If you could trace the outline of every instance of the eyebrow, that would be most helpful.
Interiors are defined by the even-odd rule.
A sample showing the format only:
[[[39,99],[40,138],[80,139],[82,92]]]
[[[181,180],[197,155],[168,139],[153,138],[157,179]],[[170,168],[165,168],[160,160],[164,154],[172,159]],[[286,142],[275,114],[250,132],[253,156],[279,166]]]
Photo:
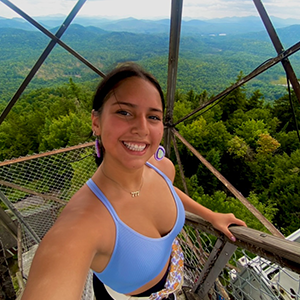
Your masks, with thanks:
[[[123,102],[117,101],[111,105],[114,105],[112,106],[117,105],[124,105],[132,108],[136,108],[138,106],[135,104],[130,103],[126,102]],[[164,112],[160,109],[155,108],[151,108],[148,110],[162,113]]]

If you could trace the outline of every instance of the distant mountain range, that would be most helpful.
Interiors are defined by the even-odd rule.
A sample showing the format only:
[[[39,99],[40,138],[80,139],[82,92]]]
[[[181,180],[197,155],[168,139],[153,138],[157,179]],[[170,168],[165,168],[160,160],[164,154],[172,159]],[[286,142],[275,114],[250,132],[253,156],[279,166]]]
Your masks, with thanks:
[[[242,34],[261,31],[264,31],[265,29],[260,17],[234,17],[230,18],[226,18],[205,20],[182,20],[182,35],[221,35]],[[158,20],[147,20],[130,18],[114,20],[102,18],[76,17],[72,24],[78,24],[86,27],[91,26],[97,27],[107,31],[122,31],[134,33],[155,34],[162,34],[169,33],[170,20],[166,19]],[[0,28],[14,28],[32,31],[37,29],[27,21],[21,18],[15,18],[9,19],[0,17]],[[46,17],[36,17],[35,20],[42,24],[45,28],[49,29],[57,27],[61,25],[65,17],[61,16],[50,16]],[[284,19],[273,17],[271,19],[276,28],[281,28],[296,24],[300,24],[300,20],[292,19]]]
[[[238,75],[242,71],[244,75],[249,73],[265,61],[277,55],[260,18],[232,18],[209,20],[183,20],[182,25],[177,86],[179,90],[187,92],[192,89],[198,93],[206,90],[211,94],[216,94],[236,81]],[[166,90],[169,38],[169,20],[143,20],[131,19],[115,20],[84,18],[76,18],[61,39],[68,45],[105,73],[119,63],[126,61],[135,61],[141,64],[158,78],[164,90]],[[30,70],[49,42],[49,38],[27,22],[19,18],[13,19],[0,18],[0,104],[9,100]],[[85,82],[90,83],[98,80],[98,76],[60,47],[56,47],[45,62],[28,88],[35,89],[64,84],[71,77],[77,82]],[[249,93],[259,89],[268,100],[277,99],[286,91],[282,85],[287,81],[283,68],[279,64],[257,77],[247,87]],[[285,49],[300,41],[300,24],[290,25],[291,20],[274,19],[277,23],[277,33]],[[51,17],[37,20],[53,33],[57,31],[63,21],[62,17]],[[290,58],[296,73],[300,68],[300,51]]]

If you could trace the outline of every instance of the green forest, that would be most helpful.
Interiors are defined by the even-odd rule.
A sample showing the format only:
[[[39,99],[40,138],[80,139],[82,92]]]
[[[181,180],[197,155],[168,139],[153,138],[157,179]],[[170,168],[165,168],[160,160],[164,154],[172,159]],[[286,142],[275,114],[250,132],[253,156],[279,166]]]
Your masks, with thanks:
[[[249,84],[233,91],[216,104],[208,107],[191,118],[177,125],[176,129],[188,141],[259,210],[286,236],[300,227],[300,143],[295,120],[300,123],[300,104],[292,90],[290,98],[286,88],[272,83],[277,82],[282,84],[284,73],[282,67],[278,65]],[[4,160],[74,145],[91,140],[90,117],[92,97],[100,78],[65,51],[58,47],[50,55],[25,92],[0,126],[0,161]],[[186,36],[182,39],[178,71],[178,78],[174,112],[175,122],[207,101],[271,56],[276,56],[269,43],[248,37],[231,37],[222,42],[220,37],[209,37],[203,38]],[[111,33],[91,27],[87,28],[77,25],[71,27],[64,41],[81,53],[102,70],[106,72],[118,63],[129,60],[138,62],[158,78],[166,93],[166,83],[168,56],[168,36],[125,33]],[[47,44],[47,38],[36,32],[0,28],[1,59],[0,110],[4,109],[7,103]],[[247,222],[248,226],[260,230],[266,230],[182,144],[178,142],[180,156],[182,161],[190,195],[193,199],[216,211],[233,213]],[[175,184],[182,189],[181,178],[176,177]],[[297,69],[300,60],[296,57],[293,61]],[[175,155],[172,151],[171,158],[177,168]],[[293,103],[294,115],[291,107]]]
[[[260,32],[237,35],[216,36],[187,33],[181,37],[179,59],[177,89],[185,93],[192,89],[197,93],[207,90],[210,95],[217,94],[234,82],[240,72],[246,75],[267,60],[277,55],[266,33]],[[164,90],[166,91],[169,38],[167,34],[151,34],[124,32],[109,32],[93,26],[86,27],[76,24],[69,27],[61,39],[68,45],[94,65],[105,73],[118,63],[124,61],[137,61],[157,77]],[[48,37],[37,31],[28,31],[11,28],[0,28],[0,103],[7,103],[11,98],[50,41]],[[47,58],[27,88],[25,92],[35,89],[63,85],[70,77],[77,83],[99,81],[99,76],[61,47],[57,45]],[[263,93],[265,101],[272,101],[284,95],[286,80],[283,68],[278,64],[246,84],[248,96],[258,89]],[[300,25],[295,25],[280,29],[279,33],[286,48],[295,44]],[[289,58],[295,69],[300,69],[300,53],[296,53]],[[55,33],[57,28],[50,30]]]
[[[300,227],[300,145],[290,105],[288,94],[274,101],[274,105],[266,104],[261,93],[257,90],[248,99],[245,88],[241,87],[232,92],[216,105],[176,126],[180,134],[192,144],[196,149],[281,231],[287,235]],[[90,114],[93,89],[90,85],[76,84],[72,80],[67,84],[56,88],[45,88],[32,91],[22,97],[0,126],[0,159],[3,160],[79,144],[90,140]],[[247,221],[249,227],[264,230],[261,225],[224,187],[183,145],[178,142],[180,154],[188,184],[189,193],[192,198],[215,211],[233,212],[239,217]],[[178,120],[197,107],[210,99],[206,90],[199,94],[191,90],[187,94],[177,91],[174,112],[174,121]],[[300,121],[300,108],[296,96],[291,94],[298,122]],[[174,183],[179,187],[183,188],[179,176]],[[172,152],[171,158],[176,165],[176,155]]]

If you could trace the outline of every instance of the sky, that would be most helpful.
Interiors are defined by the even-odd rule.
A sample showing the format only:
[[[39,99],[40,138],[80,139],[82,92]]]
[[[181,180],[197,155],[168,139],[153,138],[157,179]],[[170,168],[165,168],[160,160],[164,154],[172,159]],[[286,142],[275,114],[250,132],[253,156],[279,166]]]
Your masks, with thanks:
[[[171,4],[171,0],[87,0],[83,7],[78,14],[80,16],[90,16],[108,18],[122,18],[133,17],[139,19],[161,19],[170,17]],[[207,19],[240,16],[240,17],[249,16],[258,16],[258,13],[252,0],[183,0],[183,18],[201,19],[203,20]],[[61,14],[67,16],[77,2],[76,0],[9,0],[14,4],[32,17],[38,16],[53,15]],[[300,5],[299,0],[261,0],[269,16],[273,16],[286,19],[287,18],[300,19]],[[16,13],[0,1],[0,16],[7,18],[19,17]]]

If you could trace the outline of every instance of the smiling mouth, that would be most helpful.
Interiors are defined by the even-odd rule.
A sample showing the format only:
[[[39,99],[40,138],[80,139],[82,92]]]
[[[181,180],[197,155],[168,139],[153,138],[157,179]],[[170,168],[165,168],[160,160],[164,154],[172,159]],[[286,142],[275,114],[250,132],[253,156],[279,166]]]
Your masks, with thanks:
[[[145,144],[140,144],[125,142],[122,143],[126,146],[125,147],[132,151],[141,152],[145,149],[147,145]]]

